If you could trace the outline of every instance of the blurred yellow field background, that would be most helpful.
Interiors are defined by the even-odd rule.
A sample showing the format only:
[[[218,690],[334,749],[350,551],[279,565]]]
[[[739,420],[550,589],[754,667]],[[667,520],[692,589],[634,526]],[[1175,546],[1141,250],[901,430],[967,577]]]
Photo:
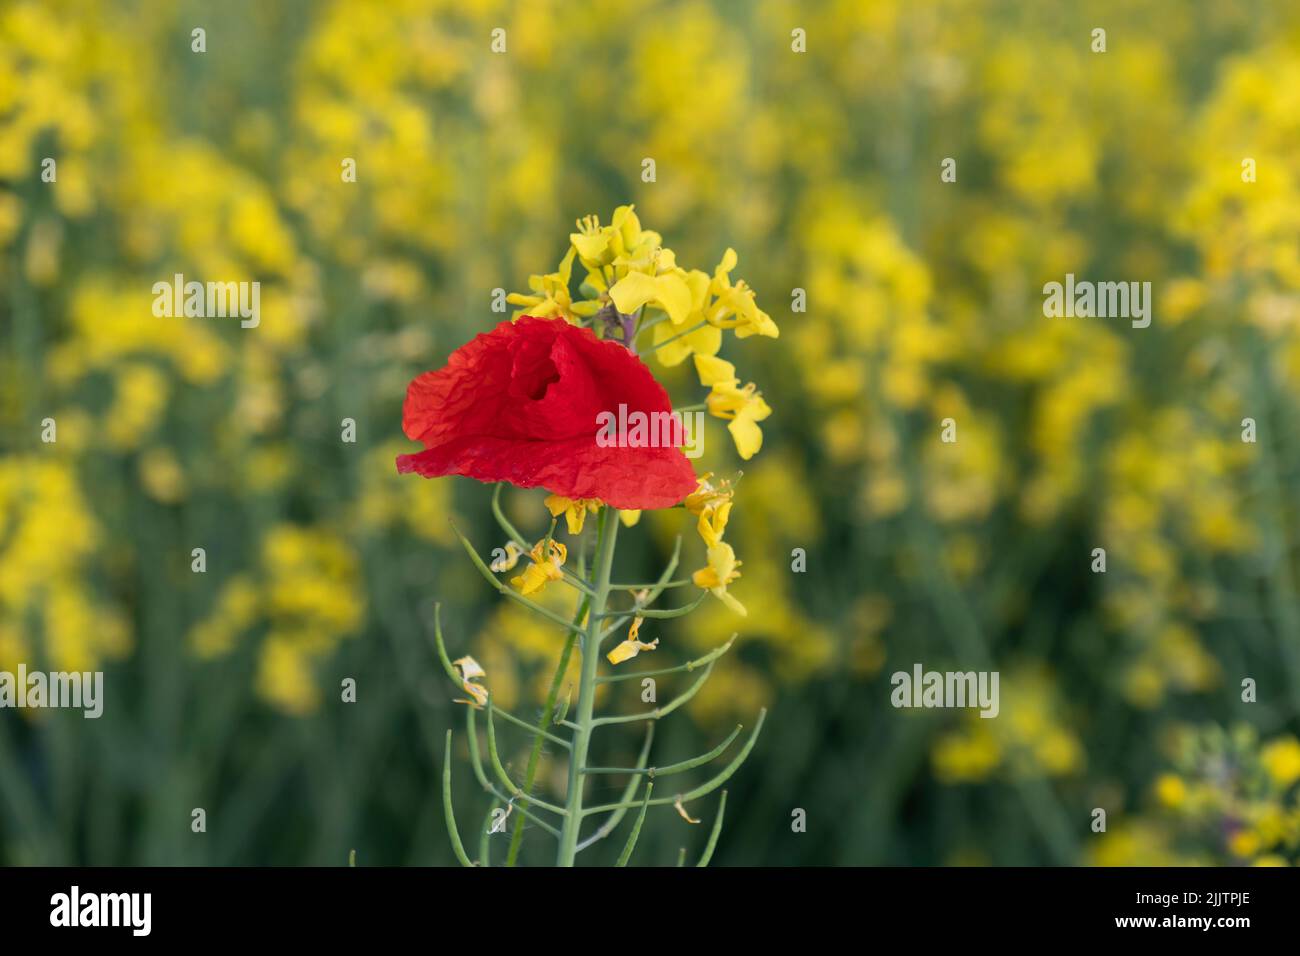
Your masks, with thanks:
[[[560,630],[500,602],[463,559],[448,519],[482,541],[494,536],[485,486],[396,475],[406,382],[497,321],[492,294],[556,269],[575,219],[629,203],[683,260],[711,269],[728,247],[782,333],[731,356],[772,407],[761,456],[743,463],[716,419],[697,469],[742,476],[730,530],[745,573],[731,589],[750,611],[742,620],[719,603],[655,631],[675,664],[740,631],[740,643],[659,746],[696,753],[763,705],[772,710],[762,741],[736,780],[716,864],[1294,864],[1300,857],[1300,241],[1300,7],[1283,3],[695,0],[418,0],[212,3],[0,1],[0,666],[106,671],[105,715],[0,712],[0,863],[344,863],[450,863],[436,792],[442,731],[457,714],[428,642],[432,602],[441,600],[450,643],[482,661],[504,706],[536,708],[559,650]],[[892,709],[888,676],[919,661],[932,668],[1000,670],[1002,716]],[[261,282],[261,323],[153,316],[152,284],[175,275]],[[1152,282],[1153,322],[1043,317],[1042,285],[1066,276]],[[625,580],[656,572],[680,527],[657,514],[622,541]],[[698,830],[671,813],[648,820],[638,855],[666,864]],[[545,533],[542,493],[516,492],[506,502],[520,528]],[[489,807],[468,774],[459,775],[457,805]],[[529,832],[525,860],[548,861],[547,838]],[[687,369],[653,367],[669,386],[692,385]],[[190,832],[194,807],[207,809],[209,833]],[[338,700],[346,677],[357,680],[358,704]],[[791,572],[793,548],[807,550],[807,572]],[[956,422],[958,442],[940,442],[942,420]]]

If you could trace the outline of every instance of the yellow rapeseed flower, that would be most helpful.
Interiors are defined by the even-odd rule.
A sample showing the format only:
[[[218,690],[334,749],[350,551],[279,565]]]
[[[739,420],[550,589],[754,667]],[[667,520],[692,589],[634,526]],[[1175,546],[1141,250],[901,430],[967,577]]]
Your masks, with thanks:
[[[728,421],[728,429],[742,458],[748,460],[760,450],[762,443],[762,431],[757,424],[770,416],[772,411],[753,382],[740,388],[733,364],[719,358],[697,354],[694,359],[701,384],[712,388],[706,400],[709,414]]]
[[[575,251],[571,248],[562,259],[556,272],[543,275],[532,275],[529,279],[529,286],[533,294],[511,293],[505,298],[508,303],[523,306],[513,314],[512,318],[516,319],[525,314],[544,318],[561,317],[573,324],[577,324],[581,317],[592,315],[598,309],[598,304],[573,301],[569,288]]]
[[[724,501],[730,501],[734,495],[734,491],[729,480],[720,480],[716,486],[712,483],[713,474],[709,472],[699,477],[697,490],[685,498],[684,506],[690,513],[698,515]]]
[[[587,513],[595,514],[603,504],[597,499],[592,498],[574,499],[556,495],[549,495],[543,502],[553,517],[565,516],[568,532],[572,535],[580,534],[583,529]]]
[[[707,566],[693,573],[693,581],[697,586],[709,591],[733,611],[743,616],[748,614],[745,607],[732,595],[727,592],[727,585],[740,577],[739,566],[743,563],[736,559],[734,551],[729,544],[720,541],[707,549]]]
[[[537,543],[530,552],[531,563],[522,575],[511,579],[511,584],[524,595],[534,594],[542,590],[549,581],[561,580],[563,575],[561,569],[567,558],[567,547],[560,542],[551,539],[549,553],[544,559],[543,552],[546,544],[545,540]]]

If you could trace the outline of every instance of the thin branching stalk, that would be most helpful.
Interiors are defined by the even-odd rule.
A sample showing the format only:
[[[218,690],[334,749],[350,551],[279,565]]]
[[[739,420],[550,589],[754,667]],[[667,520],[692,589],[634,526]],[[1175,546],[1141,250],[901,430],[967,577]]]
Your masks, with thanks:
[[[624,867],[630,858],[637,842],[646,814],[653,789],[653,782],[647,782],[645,797],[641,804],[639,812],[627,841],[616,862],[616,867]]]
[[[524,791],[531,794],[536,778],[544,740],[561,741],[565,749],[571,749],[571,744],[542,729],[552,722],[556,712],[559,690],[568,667],[578,634],[571,630],[566,637],[565,643],[551,681],[537,730],[533,742],[525,772]],[[515,821],[506,860],[506,867],[512,867],[516,864],[523,834],[523,816]],[[588,610],[589,600],[585,595],[579,602],[573,621],[574,625],[579,625]],[[526,796],[522,802],[527,806]]]
[[[665,609],[655,609],[645,608],[638,604],[630,611],[615,610],[603,612],[597,616],[603,618],[610,618],[632,613],[639,617],[662,619],[683,616],[698,607],[707,596],[707,592],[702,592],[695,600],[688,604],[677,608]]]
[[[727,796],[727,790],[722,790],[718,812],[707,843],[705,849],[696,865],[701,868],[708,866],[713,854],[723,825]]]
[[[660,767],[617,768],[599,767],[592,767],[582,770],[586,774],[646,774],[651,779],[683,772],[705,764],[722,754],[741,732],[743,725],[737,725],[730,735],[716,747],[705,753],[689,759]]]
[[[475,718],[476,710],[471,705],[467,710],[467,726],[471,763],[476,778],[484,790],[504,803],[510,803],[510,797],[497,788],[486,775],[479,749]],[[525,810],[516,803],[515,808],[522,816],[545,831],[558,838],[560,831],[554,826],[538,817],[531,809]]]
[[[678,800],[686,802],[706,795],[719,787],[735,773],[750,753],[760,733],[766,714],[765,707],[760,713],[754,728],[741,751],[737,755],[722,771],[705,783],[687,792],[673,796],[651,800],[651,806],[675,804]],[[619,809],[623,804],[607,804],[587,808],[581,811],[585,815],[600,813]]]
[[[526,795],[524,790],[514,783],[509,777],[508,773],[500,759],[495,730],[494,709],[491,697],[489,697],[487,708],[487,730],[490,761],[498,779],[513,798],[519,798]],[[542,800],[533,796],[529,801],[536,806],[562,816],[567,814],[566,809]]]
[[[710,676],[714,665],[711,661],[702,673],[688,689],[663,706],[646,712],[623,715],[610,716],[596,719],[595,725],[606,725],[632,722],[642,720],[658,720],[682,706],[695,696]]]
[[[619,825],[627,811],[627,807],[621,807],[612,812],[608,818],[587,838],[579,842],[577,851],[581,852],[610,834]],[[634,769],[639,770],[646,766],[654,735],[655,724],[651,723],[646,726],[646,735]],[[627,804],[632,801],[642,780],[640,776],[635,775],[630,777],[620,800],[620,804]]]
[[[435,623],[434,632],[436,653],[450,680],[460,689],[463,685],[463,681],[450,659],[446,649],[441,627],[440,604],[435,604],[434,613]],[[548,732],[542,727],[531,724],[498,707],[495,712],[508,721],[521,727],[542,735],[548,740],[567,749],[570,745],[569,741]]]
[[[501,806],[500,801],[494,799],[489,806],[484,818],[479,835],[479,857],[477,863],[480,867],[491,867],[490,841],[495,813]]]
[[[453,804],[451,797],[451,753],[452,731],[448,729],[445,740],[442,786],[444,813],[453,851],[458,861],[465,867],[473,866],[466,853],[455,820]]]
[[[629,672],[602,676],[598,677],[598,683],[604,683],[653,677],[682,672],[689,672],[712,662],[727,652],[733,645],[737,635],[733,633],[727,642],[705,655],[701,657],[677,666],[659,669]]]
[[[649,807],[683,803],[707,795],[725,783],[746,759],[759,736],[767,711],[762,711],[743,747],[719,773],[689,791],[653,798],[653,780],[699,768],[720,756],[737,740],[743,728],[739,726],[709,752],[662,766],[648,765],[654,724],[691,700],[708,679],[717,660],[732,648],[736,635],[703,656],[672,667],[599,676],[600,650],[605,639],[635,616],[664,619],[684,615],[699,605],[707,594],[681,607],[668,609],[647,608],[666,588],[689,583],[672,579],[680,557],[681,537],[677,539],[670,561],[657,582],[647,586],[613,585],[611,579],[619,519],[618,510],[605,506],[596,517],[596,542],[589,573],[585,545],[577,549],[580,598],[572,622],[510,589],[498,579],[458,529],[457,536],[481,575],[499,592],[565,628],[566,644],[559,658],[538,723],[528,722],[496,706],[493,696],[486,697],[489,774],[479,749],[475,701],[466,701],[469,758],[477,781],[493,799],[479,841],[480,865],[490,865],[489,844],[491,821],[502,805],[518,812],[506,864],[515,865],[525,821],[557,838],[557,865],[572,866],[578,853],[611,834],[629,810],[638,810],[637,818],[617,863],[622,867],[631,858]],[[599,683],[702,670],[687,689],[660,707],[642,713],[601,717],[594,715],[594,695]],[[646,738],[634,767],[590,767],[587,763],[592,735],[596,727],[646,721]],[[569,751],[568,785],[563,807],[532,795],[543,746],[549,741]],[[497,716],[533,735],[523,784],[515,783],[501,758],[496,727]],[[585,778],[595,774],[624,774],[629,778],[618,803],[584,807]],[[580,649],[581,661],[577,708],[570,716],[557,712],[560,690],[575,646]],[[448,655],[441,630],[440,607],[435,606],[435,643],[439,660],[452,684],[476,696]],[[444,758],[444,808],[457,860],[469,866],[451,809],[449,752]],[[707,845],[698,865],[707,865],[716,847],[725,807],[725,792]],[[499,488],[493,499],[493,511],[504,531],[522,548],[522,539],[500,511]],[[632,591],[634,607],[620,612],[609,607],[611,595]],[[584,818],[602,813],[608,816],[586,839],[580,839]],[[573,732],[568,740],[546,729],[555,725]],[[538,817],[538,810],[559,816],[558,826]],[[557,526],[554,520],[542,544],[545,549]],[[646,789],[638,799],[642,781]]]

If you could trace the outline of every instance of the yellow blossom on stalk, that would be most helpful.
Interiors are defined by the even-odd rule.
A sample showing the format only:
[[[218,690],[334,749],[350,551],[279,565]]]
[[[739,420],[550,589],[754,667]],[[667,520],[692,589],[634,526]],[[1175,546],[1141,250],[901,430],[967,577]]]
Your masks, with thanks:
[[[733,503],[731,500],[724,500],[705,510],[700,515],[697,524],[697,529],[708,547],[715,547],[721,542]]]
[[[716,298],[707,315],[708,322],[720,328],[733,328],[738,338],[760,335],[774,338],[779,337],[779,329],[769,315],[757,307],[753,290],[741,279],[734,286],[730,279],[730,273],[737,263],[737,255],[733,249],[728,248],[716,270],[709,290]]]
[[[547,544],[544,539],[529,552],[532,562],[522,575],[511,579],[511,584],[523,594],[528,595],[539,592],[549,582],[563,579],[561,568],[567,559],[567,548],[560,542],[551,539],[549,555],[543,559],[543,550]]]
[[[674,326],[684,323],[690,315],[693,299],[687,272],[675,265],[666,271],[659,272],[660,260],[673,261],[670,254],[658,256],[650,264],[650,272],[630,271],[609,289],[609,295],[616,308],[624,314],[631,314],[646,305],[657,307],[666,313]]]
[[[585,517],[589,513],[594,514],[599,511],[602,504],[597,498],[572,499],[556,495],[550,495],[543,501],[553,517],[558,518],[562,513],[565,517],[568,531],[571,535],[581,534],[585,521]]]
[[[594,276],[589,276],[589,281],[603,291],[608,287],[608,282],[597,284],[601,278],[612,279],[615,275],[627,274],[608,271],[614,265],[644,264],[652,252],[660,248],[662,240],[658,232],[643,230],[633,205],[625,205],[616,208],[608,226],[601,227],[598,216],[590,215],[576,222],[579,232],[570,234],[570,240],[582,263]]]
[[[662,247],[660,234],[642,228],[633,206],[620,206],[608,226],[601,226],[597,217],[589,216],[577,223],[579,231],[570,235],[571,248],[588,271],[585,286],[624,315],[633,315],[648,307],[664,313],[653,321],[653,347],[663,365],[677,365],[691,354],[715,355],[721,345],[721,329],[733,328],[741,338],[752,334],[777,335],[775,323],[755,305],[754,294],[742,281],[733,286],[728,275],[737,260],[734,250],[728,249],[712,277],[702,270],[686,270],[678,265],[673,250]],[[585,309],[597,304],[583,303]]]
[[[458,670],[463,688],[471,696],[472,700],[456,700],[455,703],[465,703],[481,707],[487,704],[488,697],[488,690],[480,684],[474,682],[474,678],[486,678],[486,672],[480,664],[471,656],[464,656],[453,662],[453,666]]]
[[[698,486],[696,491],[687,496],[684,503],[686,510],[693,514],[700,515],[722,502],[731,500],[734,495],[734,491],[729,480],[720,480],[716,486],[711,481],[713,476],[711,472],[698,477]]]
[[[681,322],[660,322],[653,327],[653,343],[655,354],[664,366],[676,366],[691,354],[715,356],[722,344],[722,328],[708,323],[706,315],[710,301],[710,279],[707,273],[699,270],[692,270],[683,277],[691,296],[689,311]]]
[[[709,414],[728,421],[728,429],[742,458],[748,460],[760,450],[762,443],[762,432],[757,423],[769,417],[772,412],[753,382],[741,388],[732,363],[715,357],[695,355],[695,364],[702,385],[710,386],[711,391],[706,400]]]
[[[628,638],[615,647],[607,654],[607,658],[611,664],[615,665],[637,656],[642,651],[648,651],[655,650],[660,642],[657,638],[647,643],[638,639],[639,631],[644,619],[638,615],[634,620],[629,630]]]
[[[512,320],[526,314],[539,317],[561,317],[572,324],[577,324],[580,318],[592,315],[600,307],[598,302],[573,302],[569,287],[575,250],[571,248],[561,261],[556,272],[543,275],[532,275],[529,279],[529,286],[534,294],[510,293],[506,298],[507,302],[524,307],[513,313]]]
[[[643,229],[632,205],[617,207],[608,226],[601,226],[595,215],[577,221],[578,232],[570,234],[570,242],[587,272],[585,285],[601,296],[601,301],[610,301],[621,313],[630,314],[648,303],[658,307],[676,322],[684,321],[692,300],[684,279],[685,271],[677,267],[674,252],[663,248],[660,233]]]
[[[689,512],[698,514],[697,529],[707,548],[707,566],[695,572],[693,580],[696,585],[709,591],[737,614],[746,615],[747,611],[738,600],[727,592],[726,585],[740,576],[738,568],[742,562],[736,560],[734,550],[722,540],[733,503],[732,498],[734,493],[727,482],[722,482],[717,489],[710,484],[711,472],[699,479],[699,488],[686,499],[685,505]]]
[[[734,551],[729,544],[720,541],[707,549],[707,566],[693,573],[693,581],[697,586],[709,591],[729,608],[742,616],[747,615],[746,609],[736,598],[727,592],[727,585],[741,576],[737,568],[743,563],[736,559]]]

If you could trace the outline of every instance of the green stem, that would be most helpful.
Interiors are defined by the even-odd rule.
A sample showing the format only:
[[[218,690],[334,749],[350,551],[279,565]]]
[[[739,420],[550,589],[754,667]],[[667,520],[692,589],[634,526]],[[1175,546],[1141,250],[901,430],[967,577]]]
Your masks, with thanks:
[[[582,664],[575,732],[572,742],[566,812],[561,830],[557,866],[574,866],[583,812],[584,774],[593,722],[594,698],[599,657],[601,632],[600,617],[605,611],[609,595],[614,551],[619,523],[617,510],[607,506],[600,513],[597,545],[593,568],[593,589],[586,631],[581,642]]]
[[[580,852],[609,835],[619,824],[627,811],[625,807],[612,812],[608,818],[589,836],[578,843],[577,852]],[[635,769],[639,770],[645,767],[654,735],[654,723],[648,723],[644,742],[639,755]],[[628,804],[634,797],[642,779],[639,774],[630,775],[620,801],[621,804]]]
[[[552,678],[542,713],[539,722],[540,726],[533,742],[525,772],[524,791],[531,794],[534,785],[544,740],[552,736],[540,728],[549,726],[554,716],[560,687],[568,668],[577,635],[570,630]],[[523,836],[523,816],[516,819],[505,865],[512,868],[516,863]],[[579,601],[573,624],[579,625],[588,608],[588,599],[584,597]],[[571,745],[565,740],[564,745],[568,749]]]

